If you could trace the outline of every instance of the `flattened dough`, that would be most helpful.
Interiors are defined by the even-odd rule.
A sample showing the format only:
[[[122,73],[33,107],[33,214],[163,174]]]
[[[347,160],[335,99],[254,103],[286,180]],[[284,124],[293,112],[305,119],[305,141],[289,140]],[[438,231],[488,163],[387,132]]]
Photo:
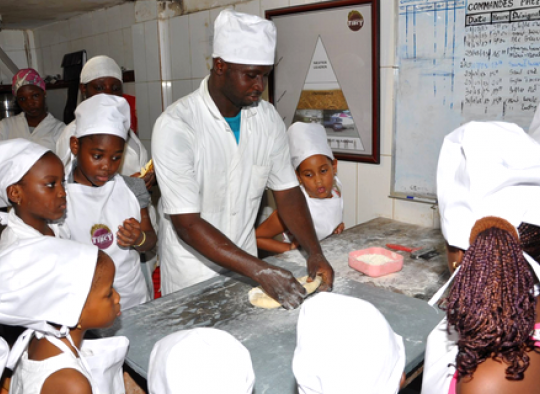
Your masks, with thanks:
[[[280,303],[272,298],[262,290],[260,286],[251,289],[248,294],[249,300],[251,304],[257,307],[267,309],[274,309],[279,307],[282,305]],[[322,281],[322,277],[318,276],[311,282],[307,283],[308,275],[303,277],[297,278],[298,282],[303,285],[306,290],[307,294],[313,293],[320,285]]]

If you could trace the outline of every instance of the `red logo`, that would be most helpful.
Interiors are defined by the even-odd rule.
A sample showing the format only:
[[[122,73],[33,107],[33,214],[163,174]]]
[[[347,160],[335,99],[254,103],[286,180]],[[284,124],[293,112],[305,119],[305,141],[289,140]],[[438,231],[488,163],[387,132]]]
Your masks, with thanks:
[[[347,24],[350,30],[354,31],[358,31],[363,27],[364,23],[364,19],[362,15],[359,11],[354,10],[349,12]]]
[[[101,224],[97,224],[92,227],[91,232],[91,236],[92,244],[96,246],[101,250],[108,249],[106,248],[110,247],[114,240],[114,236],[110,229],[105,225]]]

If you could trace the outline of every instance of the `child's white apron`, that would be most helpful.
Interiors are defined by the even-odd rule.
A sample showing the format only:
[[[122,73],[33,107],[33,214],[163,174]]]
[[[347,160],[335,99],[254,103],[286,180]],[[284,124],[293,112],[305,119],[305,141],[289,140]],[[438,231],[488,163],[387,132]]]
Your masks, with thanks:
[[[302,185],[301,189],[304,194],[314,225],[318,240],[321,240],[331,235],[334,231],[343,221],[343,200],[340,194],[339,194],[333,189],[332,194],[332,198],[321,199],[308,197],[309,196]],[[340,190],[342,185],[336,177],[335,179],[337,186]]]
[[[118,245],[116,235],[118,228],[127,219],[132,218],[141,221],[140,206],[135,196],[125,183],[121,176],[117,174],[114,178],[101,187],[93,187],[69,182],[66,187],[67,197],[67,204],[66,223],[71,233],[71,239],[80,242],[97,246],[111,257],[116,267],[115,277],[113,286],[121,296],[121,309],[125,310],[145,302],[149,300],[145,280],[140,268],[140,257],[138,252],[132,248],[125,248]]]

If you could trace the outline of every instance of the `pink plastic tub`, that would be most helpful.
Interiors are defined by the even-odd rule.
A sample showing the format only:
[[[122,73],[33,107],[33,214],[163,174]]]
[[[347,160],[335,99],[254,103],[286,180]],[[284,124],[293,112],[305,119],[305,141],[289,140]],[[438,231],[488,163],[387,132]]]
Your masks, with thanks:
[[[403,256],[386,249],[378,247],[372,247],[366,249],[354,251],[349,253],[349,257],[348,259],[350,267],[371,277],[378,277],[390,274],[391,273],[400,271],[403,266]],[[386,256],[392,260],[380,265],[374,265],[363,262],[357,259],[359,257],[368,254],[374,254]]]

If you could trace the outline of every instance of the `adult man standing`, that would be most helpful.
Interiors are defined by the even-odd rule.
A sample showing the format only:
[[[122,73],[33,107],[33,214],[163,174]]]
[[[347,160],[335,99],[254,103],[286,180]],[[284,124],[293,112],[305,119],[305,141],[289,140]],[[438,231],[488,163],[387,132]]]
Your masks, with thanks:
[[[330,290],[333,282],[333,271],[322,253],[314,231],[310,215],[291,164],[285,126],[272,104],[259,100],[274,64],[276,33],[273,23],[255,16],[226,9],[215,20],[213,66],[210,75],[203,80],[198,90],[174,103],[159,117],[153,130],[152,150],[158,181],[162,194],[161,207],[164,214],[160,224],[160,253],[162,265],[162,292],[166,294],[205,280],[227,269],[235,271],[258,282],[267,293],[287,308],[295,308],[301,304],[305,291],[288,271],[257,259],[254,226],[258,208],[266,186],[273,190],[280,217],[308,254],[308,271],[311,277],[320,274],[323,278],[322,290]]]

